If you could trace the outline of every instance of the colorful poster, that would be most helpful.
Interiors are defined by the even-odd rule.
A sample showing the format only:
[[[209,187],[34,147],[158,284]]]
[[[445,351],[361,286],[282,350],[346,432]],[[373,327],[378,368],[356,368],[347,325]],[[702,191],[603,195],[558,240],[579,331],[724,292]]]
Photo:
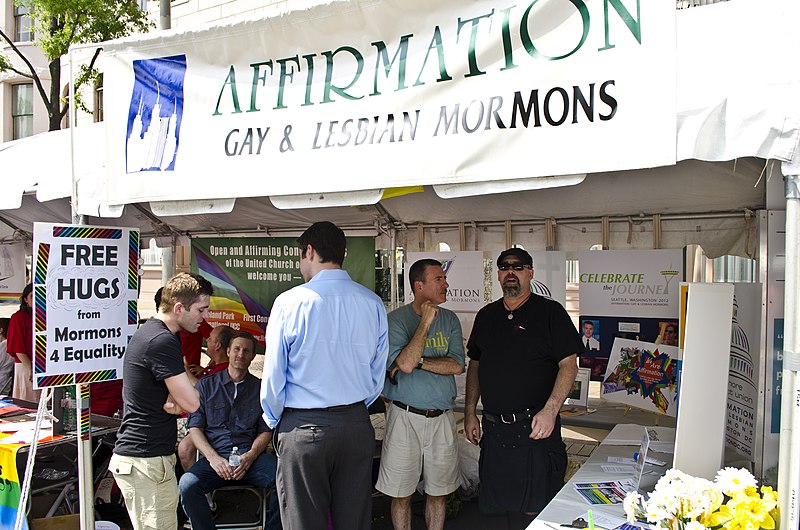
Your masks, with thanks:
[[[434,259],[440,262],[447,278],[448,287],[447,292],[447,301],[441,306],[454,311],[471,311],[476,312],[484,306],[484,264],[482,251],[463,251],[459,252],[410,252],[406,254],[406,260],[404,268],[405,294],[405,304],[413,302],[413,295],[409,280],[409,268],[417,261],[421,259]]]
[[[271,307],[276,297],[283,292],[304,282],[300,272],[300,250],[297,246],[296,238],[286,237],[269,238],[261,237],[245,237],[241,238],[201,238],[192,240],[191,271],[200,273],[214,285],[208,320],[211,325],[227,324],[236,330],[247,331],[254,334],[263,349],[266,328]],[[374,291],[375,284],[375,258],[374,237],[347,237],[347,252],[343,266],[354,280]]]
[[[605,372],[608,364],[612,345],[617,338],[675,346],[679,344],[678,314],[680,305],[679,294],[679,285],[683,277],[683,250],[621,251],[589,251],[580,253],[580,311],[579,330],[585,347],[580,357],[580,366],[591,368],[593,380],[600,380]]]
[[[13,444],[0,444],[0,481],[2,481],[2,487],[0,487],[0,530],[13,530],[15,527],[15,523],[18,511],[21,494],[21,487],[16,465],[17,455],[17,451],[23,445]],[[28,530],[27,518],[23,516],[23,529]],[[0,439],[10,435],[6,433],[0,433]]]
[[[534,275],[531,285],[532,292],[559,302],[562,306],[566,306],[566,253],[561,251],[529,251],[534,261]],[[494,254],[492,264],[492,299],[496,300],[502,297],[502,288],[498,281],[496,262],[499,251]]]
[[[756,419],[758,415],[758,383],[760,375],[759,364],[762,284],[758,283],[735,284],[731,333],[730,365],[728,379],[727,418],[725,439],[726,445],[752,461],[754,456],[756,433]]]
[[[676,416],[676,401],[678,362],[679,349],[674,346],[617,338],[614,341],[607,369],[604,376],[601,397],[606,399],[668,416]]]
[[[34,223],[34,245],[35,267],[33,272],[34,298],[34,388],[69,385],[122,378],[123,357],[129,340],[136,328],[137,320],[139,233],[138,229]]]
[[[20,243],[14,243],[14,244],[0,245],[0,304],[18,304],[20,296],[27,280],[26,276],[25,250],[27,245]]]

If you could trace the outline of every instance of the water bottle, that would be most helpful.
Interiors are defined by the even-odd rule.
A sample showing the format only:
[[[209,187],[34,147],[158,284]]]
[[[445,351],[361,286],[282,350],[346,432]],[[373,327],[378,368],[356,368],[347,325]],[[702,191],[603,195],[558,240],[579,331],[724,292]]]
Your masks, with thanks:
[[[234,446],[229,456],[228,461],[230,466],[235,468],[239,466],[242,457],[238,453],[238,447]]]
[[[77,404],[75,386],[69,386],[65,388],[64,396],[61,400],[63,427],[64,431],[75,431],[77,427],[77,414],[76,410]]]

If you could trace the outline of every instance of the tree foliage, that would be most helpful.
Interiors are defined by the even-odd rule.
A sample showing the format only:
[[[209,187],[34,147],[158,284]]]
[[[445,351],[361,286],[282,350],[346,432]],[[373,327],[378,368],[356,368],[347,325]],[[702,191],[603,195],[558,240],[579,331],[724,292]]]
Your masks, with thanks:
[[[61,58],[67,54],[71,45],[106,41],[138,32],[145,32],[151,28],[152,24],[134,0],[15,0],[15,6],[27,8],[37,45],[42,49],[49,62],[48,67],[51,79],[50,91],[46,90],[39,73],[9,37],[0,28],[0,36],[10,48],[12,57],[7,57],[0,53],[0,71],[11,71],[32,80],[48,111],[50,130],[59,129],[61,121],[68,110],[67,101],[61,98]],[[94,66],[100,51],[98,47],[88,64],[82,65],[75,81],[76,94],[81,85],[97,79],[98,73]],[[17,61],[11,60],[15,54]]]

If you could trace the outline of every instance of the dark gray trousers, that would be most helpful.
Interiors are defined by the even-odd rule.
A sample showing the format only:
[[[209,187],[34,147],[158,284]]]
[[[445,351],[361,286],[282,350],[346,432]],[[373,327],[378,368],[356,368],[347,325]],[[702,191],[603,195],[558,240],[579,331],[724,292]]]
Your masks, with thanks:
[[[358,530],[370,530],[372,514],[372,462],[375,444],[374,433],[366,407],[362,403],[348,408],[322,409],[286,409],[276,429],[274,445],[278,456],[277,480],[281,517],[284,530],[327,530],[329,513],[335,529]]]

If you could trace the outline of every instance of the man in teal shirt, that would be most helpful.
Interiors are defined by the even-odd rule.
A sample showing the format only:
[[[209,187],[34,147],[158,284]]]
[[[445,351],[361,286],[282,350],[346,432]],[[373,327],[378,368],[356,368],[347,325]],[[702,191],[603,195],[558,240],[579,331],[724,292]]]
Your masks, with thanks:
[[[386,435],[383,446],[377,489],[392,498],[391,513],[394,530],[411,530],[410,500],[422,473],[425,492],[427,496],[425,518],[428,530],[442,530],[445,517],[445,497],[460,486],[455,420],[452,411],[457,393],[454,375],[463,373],[465,358],[460,322],[454,312],[437,306],[446,301],[448,284],[440,263],[432,258],[414,262],[409,271],[409,280],[414,296],[413,302],[390,313],[388,317],[389,341],[388,372],[383,395],[393,403],[387,408]]]

